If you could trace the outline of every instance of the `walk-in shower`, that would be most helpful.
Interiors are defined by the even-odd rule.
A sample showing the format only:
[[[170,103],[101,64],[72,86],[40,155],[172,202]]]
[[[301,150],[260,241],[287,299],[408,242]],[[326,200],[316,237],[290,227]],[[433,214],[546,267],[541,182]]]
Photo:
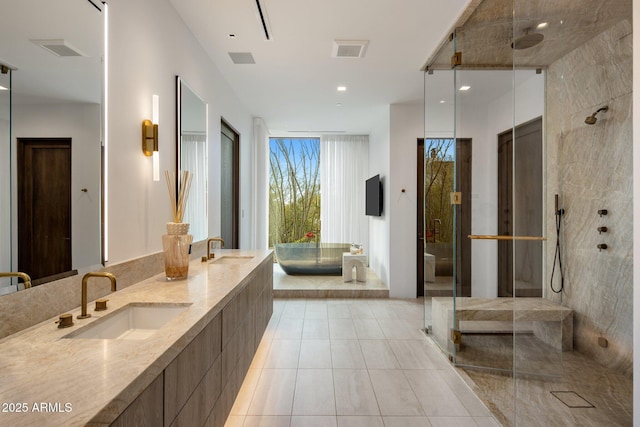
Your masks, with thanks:
[[[424,142],[442,137],[456,142],[454,152],[437,160],[425,155],[424,168],[440,172],[425,175],[425,196],[438,187],[446,188],[441,197],[425,197],[423,212],[449,212],[453,220],[436,228],[426,216],[420,250],[432,255],[435,246],[453,242],[446,248],[452,265],[446,277],[434,269],[433,280],[424,284],[425,330],[448,358],[461,369],[503,425],[585,425],[602,416],[595,424],[630,424],[632,394],[628,385],[632,370],[632,314],[630,278],[632,274],[632,237],[623,231],[632,227],[629,187],[633,183],[630,157],[632,40],[631,1],[623,0],[608,3],[605,12],[597,0],[574,0],[557,7],[543,0],[484,0],[473,2],[441,40],[440,48],[425,62]],[[578,416],[574,410],[569,418],[550,391],[561,385],[597,406]],[[606,366],[608,382],[616,375],[626,375],[612,400],[597,391],[591,394],[594,361]],[[459,141],[469,139],[469,153],[457,150]],[[436,266],[437,254],[424,263]],[[588,64],[598,64],[597,73]],[[606,207],[609,217],[599,213]]]

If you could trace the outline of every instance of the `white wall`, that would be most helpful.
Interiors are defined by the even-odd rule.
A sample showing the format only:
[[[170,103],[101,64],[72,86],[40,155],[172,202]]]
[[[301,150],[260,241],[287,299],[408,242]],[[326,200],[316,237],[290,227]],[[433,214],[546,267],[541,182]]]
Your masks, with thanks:
[[[392,104],[390,112],[390,172],[386,189],[388,193],[389,209],[387,213],[389,220],[389,261],[390,277],[389,284],[390,296],[396,298],[415,298],[417,294],[416,254],[417,240],[417,139],[424,135],[424,103],[410,104]]]
[[[17,147],[16,138],[71,138],[72,171],[71,199],[72,239],[72,268],[81,270],[86,269],[95,269],[101,262],[100,250],[101,180],[100,174],[101,130],[100,104],[38,104],[36,105],[15,105],[13,113],[13,146]],[[17,231],[13,236],[14,249],[18,247]],[[17,217],[17,201],[14,205],[14,222]],[[13,270],[17,270],[17,255],[13,261]],[[14,230],[17,230],[17,223],[14,223]],[[12,194],[17,194],[15,187]],[[19,171],[14,171],[14,177]],[[80,190],[86,188],[86,193]]]
[[[381,113],[377,128],[372,131],[369,136],[369,176],[380,174],[383,187],[383,213],[381,217],[368,217],[369,225],[369,248],[364,251],[369,253],[369,266],[384,283],[391,288],[390,275],[390,229],[389,210],[391,209],[389,191],[390,163],[389,159],[390,149],[390,109],[386,105]]]
[[[251,216],[256,219],[250,247],[260,249],[267,249],[268,245],[269,229],[269,175],[270,171],[269,154],[269,133],[267,123],[261,118],[253,118],[253,130],[255,153],[253,159],[254,163],[253,168],[254,172],[253,185],[255,192],[254,202],[251,206],[252,209]]]
[[[141,121],[151,117],[151,101],[153,93],[160,96],[159,146],[161,171],[175,170],[176,156],[176,107],[175,76],[180,75],[209,105],[209,236],[220,235],[220,166],[220,121],[222,117],[241,134],[241,198],[240,247],[250,247],[254,221],[249,213],[253,195],[252,162],[253,151],[252,118],[247,110],[238,100],[217,69],[167,0],[114,0],[109,2],[110,33],[109,64],[109,165],[108,169],[109,225],[109,262],[114,263],[161,251],[161,235],[165,233],[165,223],[172,218],[165,182],[152,182],[151,159],[144,156],[141,151],[140,133]]]

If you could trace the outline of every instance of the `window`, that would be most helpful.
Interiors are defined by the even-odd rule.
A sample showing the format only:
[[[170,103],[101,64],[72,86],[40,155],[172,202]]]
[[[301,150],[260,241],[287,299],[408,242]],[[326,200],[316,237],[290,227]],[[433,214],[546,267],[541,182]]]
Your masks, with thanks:
[[[277,243],[302,242],[311,240],[320,241],[320,173],[319,166],[320,144],[319,138],[270,138],[270,163],[271,167],[269,189],[270,216],[269,221],[269,247],[273,247]]]

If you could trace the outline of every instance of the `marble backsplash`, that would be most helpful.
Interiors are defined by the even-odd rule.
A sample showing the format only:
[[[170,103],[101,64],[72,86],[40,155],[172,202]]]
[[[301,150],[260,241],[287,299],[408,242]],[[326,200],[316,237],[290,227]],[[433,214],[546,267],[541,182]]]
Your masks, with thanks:
[[[6,295],[0,296],[0,338],[10,335],[49,319],[72,310],[80,305],[82,274],[41,285],[25,290]],[[164,271],[164,254],[160,252],[129,261],[107,266],[100,270],[114,274],[117,280],[117,289],[120,290]],[[87,288],[88,302],[108,295],[111,291],[109,280],[91,279]],[[191,259],[198,259],[205,253],[206,241],[193,243]]]
[[[633,328],[632,321],[633,215],[632,202],[632,25],[626,19],[551,65],[548,71],[546,129],[547,141],[547,192],[546,199],[548,226],[547,277],[544,296],[574,309],[574,349],[589,355],[601,363],[630,377],[632,373]],[[560,238],[565,281],[563,293],[556,294],[550,290],[549,282],[552,269],[555,243],[554,194],[559,194],[560,206],[565,209]],[[609,111],[599,113],[595,125],[585,125],[585,118],[606,104]],[[608,347],[598,346],[599,336],[608,340]],[[554,287],[560,287],[557,265]],[[605,225],[609,231],[599,234],[597,228]],[[600,251],[596,245],[607,244],[607,249]],[[597,213],[602,209],[609,211],[605,217]]]

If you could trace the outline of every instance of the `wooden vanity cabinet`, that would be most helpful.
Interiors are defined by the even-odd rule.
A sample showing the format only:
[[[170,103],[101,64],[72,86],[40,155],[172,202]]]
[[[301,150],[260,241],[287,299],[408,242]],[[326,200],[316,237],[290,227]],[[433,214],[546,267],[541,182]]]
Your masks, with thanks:
[[[111,425],[113,427],[157,427],[163,425],[163,414],[162,410],[163,406],[164,386],[164,375],[161,374],[143,391]]]
[[[162,374],[122,413],[112,426],[163,426],[167,427],[180,426],[194,427],[199,426],[223,427],[230,412],[273,311],[272,283],[273,277],[273,261],[270,255],[252,272],[239,291],[166,368]]]

